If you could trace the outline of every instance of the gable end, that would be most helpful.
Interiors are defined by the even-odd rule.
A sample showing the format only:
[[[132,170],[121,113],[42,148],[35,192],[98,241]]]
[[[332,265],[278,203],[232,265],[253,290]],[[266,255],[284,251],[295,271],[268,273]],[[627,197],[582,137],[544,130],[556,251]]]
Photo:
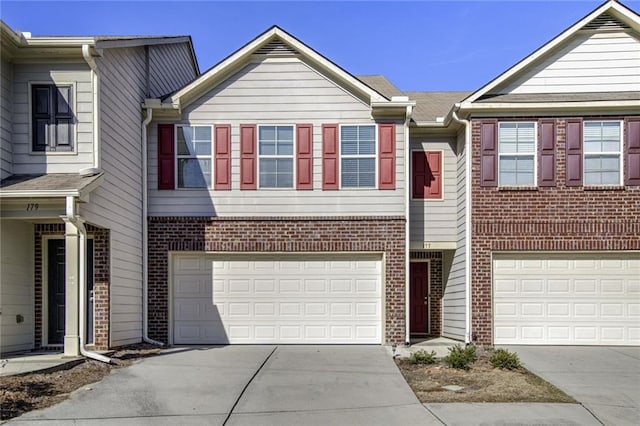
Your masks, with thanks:
[[[280,38],[276,38],[256,50],[254,54],[257,55],[283,56],[296,55],[300,53],[298,51],[287,44],[282,40]]]
[[[587,24],[581,29],[586,30],[613,30],[617,31],[622,30],[627,30],[631,27],[608,13],[604,13],[599,16]]]

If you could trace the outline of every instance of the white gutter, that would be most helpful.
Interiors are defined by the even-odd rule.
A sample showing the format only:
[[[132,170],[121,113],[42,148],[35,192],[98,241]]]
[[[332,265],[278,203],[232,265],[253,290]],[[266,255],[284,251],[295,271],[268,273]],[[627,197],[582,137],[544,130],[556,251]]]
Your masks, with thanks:
[[[100,147],[100,122],[99,124],[100,116],[99,111],[100,107],[99,98],[99,77],[97,65],[91,54],[89,44],[82,44],[82,53],[83,57],[91,69],[92,94],[93,96],[92,100],[93,106],[93,137],[94,141],[93,146],[93,157],[94,155],[93,167],[96,169],[95,172],[99,172],[101,168]]]
[[[142,227],[143,236],[142,241],[143,246],[142,251],[143,254],[142,259],[143,309],[143,341],[152,344],[159,346],[164,346],[164,343],[152,339],[148,337],[148,234],[147,211],[148,188],[147,187],[147,173],[148,175],[147,164],[148,160],[147,155],[147,127],[151,121],[153,116],[153,109],[150,107],[146,107],[147,115],[142,122],[141,128],[142,136]]]
[[[79,346],[81,355],[85,357],[109,364],[113,361],[105,356],[86,349],[85,344],[86,306],[86,299],[87,288],[86,290],[87,280],[86,262],[87,254],[86,246],[87,238],[87,233],[82,219],[75,214],[75,199],[72,197],[66,197],[66,217],[77,229],[80,235],[79,256],[78,264],[79,270],[79,314],[78,318],[79,324]]]
[[[457,110],[468,111],[485,111],[489,112],[504,111],[511,111],[515,109],[522,111],[540,111],[538,110],[553,111],[558,110],[562,111],[571,110],[612,109],[617,110],[636,109],[640,108],[640,101],[636,100],[608,100],[604,101],[585,101],[563,102],[518,102],[486,103],[473,103],[467,102],[456,104]]]
[[[410,185],[407,183],[410,182],[410,144],[409,125],[412,114],[413,105],[406,105],[405,132],[405,183],[405,330],[405,342],[407,346],[410,345],[410,205]]]
[[[452,113],[452,119],[465,126],[465,197],[465,284],[465,301],[466,311],[465,334],[465,343],[471,342],[471,316],[472,312],[471,307],[471,214],[471,194],[472,190],[471,183],[471,172],[472,160],[471,155],[472,151],[471,140],[471,124],[469,120],[459,118],[456,111],[460,109],[460,104],[455,104]]]

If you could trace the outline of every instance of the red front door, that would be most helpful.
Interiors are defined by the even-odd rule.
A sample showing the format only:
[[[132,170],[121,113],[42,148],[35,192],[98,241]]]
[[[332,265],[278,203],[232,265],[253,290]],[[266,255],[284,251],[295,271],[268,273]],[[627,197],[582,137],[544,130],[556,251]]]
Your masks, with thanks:
[[[428,263],[410,263],[410,333],[423,334],[428,334],[429,331],[428,326]]]

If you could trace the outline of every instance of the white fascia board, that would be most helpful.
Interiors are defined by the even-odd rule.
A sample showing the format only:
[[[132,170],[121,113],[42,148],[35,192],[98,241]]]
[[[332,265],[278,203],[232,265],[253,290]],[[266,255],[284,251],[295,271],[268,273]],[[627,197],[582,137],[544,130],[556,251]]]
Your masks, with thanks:
[[[68,47],[80,47],[85,44],[92,46],[95,46],[95,38],[91,37],[38,37],[36,38],[23,39],[23,45],[30,47],[51,47],[55,46]]]
[[[460,111],[478,112],[481,111],[516,111],[569,110],[586,110],[590,109],[595,110],[628,110],[636,110],[640,109],[640,100],[617,100],[615,101],[601,101],[579,102],[567,102],[547,103],[543,102],[523,103],[477,103],[465,102],[461,103],[459,107]]]
[[[129,38],[102,40],[98,39],[96,43],[96,47],[101,48],[119,48],[143,46],[187,43],[190,41],[188,36],[181,37],[180,35],[176,37],[160,37],[138,38]]]
[[[610,0],[599,7],[582,19],[553,39],[548,42],[521,61],[516,64],[465,99],[463,103],[473,102],[493,89],[506,81],[523,70],[543,56],[547,54],[575,34],[588,23],[600,15],[606,12],[614,12],[617,17],[627,23],[637,28],[640,24],[639,18],[633,12],[617,3],[616,1]]]
[[[5,199],[32,198],[52,198],[75,197],[81,197],[81,191],[76,189],[74,190],[45,190],[23,191],[0,191],[0,198]]]

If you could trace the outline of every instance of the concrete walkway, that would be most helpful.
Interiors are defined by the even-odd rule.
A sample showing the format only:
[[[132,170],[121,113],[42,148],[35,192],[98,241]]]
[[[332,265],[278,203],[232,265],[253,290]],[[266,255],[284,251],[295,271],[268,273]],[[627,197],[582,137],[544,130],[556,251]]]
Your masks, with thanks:
[[[70,368],[85,361],[83,357],[73,358],[63,357],[62,353],[50,352],[28,352],[21,354],[16,354],[5,356],[0,359],[0,376],[7,376],[31,373],[45,373],[57,371],[57,370]]]
[[[564,391],[578,401],[604,424],[619,426],[640,424],[640,347],[544,346],[508,346],[507,349],[518,353],[526,368]]]

